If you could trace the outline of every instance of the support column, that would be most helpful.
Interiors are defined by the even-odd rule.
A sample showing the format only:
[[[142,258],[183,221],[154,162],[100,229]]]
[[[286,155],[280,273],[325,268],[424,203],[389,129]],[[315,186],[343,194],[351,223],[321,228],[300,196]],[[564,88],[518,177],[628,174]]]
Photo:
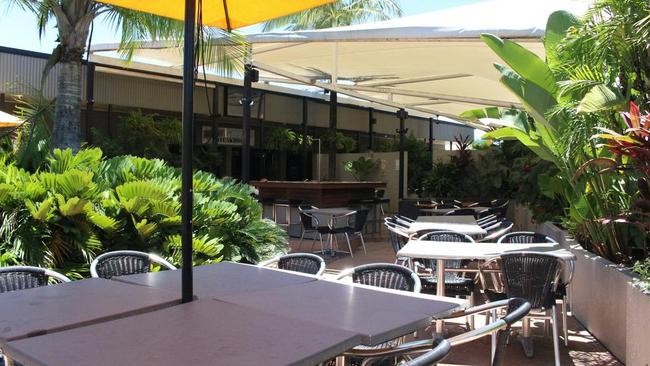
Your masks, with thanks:
[[[434,154],[433,150],[434,132],[434,120],[433,118],[429,118],[429,136],[428,147],[430,155],[430,158],[431,168],[433,168],[433,164]]]
[[[303,145],[301,146],[302,150],[302,173],[303,179],[307,179],[306,177],[312,175],[308,173],[308,148],[306,144],[307,142],[308,130],[307,132],[308,118],[308,101],[306,97],[302,97],[302,137]]]
[[[88,142],[92,142],[92,135],[90,126],[94,109],[94,86],[95,64],[90,62],[88,62],[86,66],[86,73],[87,71],[86,80],[86,115],[85,122],[86,126],[85,131],[86,139]]]
[[[242,104],[243,111],[242,116],[242,132],[241,169],[241,178],[242,182],[248,182],[250,178],[250,128],[251,114],[252,92],[252,83],[258,81],[258,71],[250,64],[245,64],[244,82]]]
[[[181,175],[182,181],[181,204],[182,230],[181,234],[182,248],[182,303],[193,301],[193,276],[192,271],[193,259],[192,240],[193,234],[192,230],[193,190],[193,154],[194,136],[193,129],[194,115],[193,110],[194,76],[195,21],[196,7],[195,0],[185,0],[183,72],[182,124],[182,168]]]
[[[405,126],[405,121],[408,117],[408,113],[403,109],[397,110],[397,116],[400,122],[400,127],[396,131],[399,135],[399,171],[398,194],[398,198],[401,200],[404,196],[404,179],[405,171],[404,167],[405,163],[404,159],[405,143],[405,136],[408,130]]]
[[[376,120],[374,117],[374,109],[369,107],[368,133],[369,142],[368,145],[368,150],[373,151],[375,146],[374,145],[374,126],[376,122]]]
[[[337,93],[333,91],[330,92],[329,117],[329,131],[331,136],[331,140],[329,141],[328,158],[328,179],[333,182],[336,178],[336,158],[337,148],[336,143],[337,121]]]

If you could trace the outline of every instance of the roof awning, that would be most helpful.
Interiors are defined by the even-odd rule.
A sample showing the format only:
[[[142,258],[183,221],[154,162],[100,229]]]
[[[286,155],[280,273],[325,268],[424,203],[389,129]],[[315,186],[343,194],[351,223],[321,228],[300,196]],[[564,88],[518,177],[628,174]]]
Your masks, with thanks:
[[[312,85],[383,105],[457,119],[459,114],[469,109],[491,106],[520,106],[515,97],[498,82],[498,74],[492,65],[500,59],[478,38],[483,32],[514,40],[544,58],[543,36],[548,16],[555,10],[567,10],[576,14],[583,14],[590,4],[590,0],[556,0],[534,1],[508,0],[488,0],[464,6],[381,22],[320,30],[265,33],[247,36],[253,48],[253,63],[260,71],[260,82],[289,84],[296,83]],[[159,66],[178,67],[181,63],[181,54],[160,44],[149,44],[148,48],[138,50],[135,55],[137,60]],[[94,47],[95,56],[105,56],[108,48]]]

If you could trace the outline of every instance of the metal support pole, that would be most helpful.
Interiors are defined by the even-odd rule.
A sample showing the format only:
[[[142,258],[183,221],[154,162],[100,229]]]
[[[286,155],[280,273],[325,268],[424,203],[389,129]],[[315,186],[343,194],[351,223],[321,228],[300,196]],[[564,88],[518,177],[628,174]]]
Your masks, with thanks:
[[[400,122],[400,128],[396,131],[399,135],[399,167],[398,198],[401,200],[404,196],[404,179],[405,171],[404,167],[405,163],[404,155],[405,147],[405,134],[407,133],[408,129],[405,128],[405,121],[408,117],[408,113],[403,109],[397,110],[397,116]]]
[[[194,134],[193,127],[194,61],[195,33],[195,0],[185,0],[184,43],[183,66],[183,87],[182,110],[182,192],[181,196],[182,230],[182,303],[190,302],[193,298],[193,279],[192,266],[193,262],[192,235],[193,177],[192,171]]]
[[[307,137],[308,133],[307,129],[308,121],[308,101],[306,97],[302,97],[302,139],[303,143],[302,150],[302,178],[306,179],[312,175],[307,173],[308,166],[308,158]]]
[[[429,152],[433,152],[433,143],[434,129],[433,124],[434,126],[434,120],[433,118],[429,118],[429,137],[428,146]]]
[[[258,80],[258,73],[251,64],[246,64],[244,72],[244,87],[242,99],[242,126],[241,161],[241,178],[242,182],[247,182],[250,180],[251,158],[251,105],[253,101],[253,89],[252,84]]]
[[[376,123],[376,119],[374,117],[374,110],[373,108],[369,108],[369,117],[368,124],[369,122],[368,129],[368,136],[369,140],[368,147],[369,150],[374,150],[374,124]]]
[[[92,116],[94,108],[94,86],[95,64],[90,62],[88,62],[86,66],[86,73],[87,71],[86,80],[86,115],[85,122],[86,126],[85,130],[86,140],[92,143],[92,137],[90,123],[91,125]]]
[[[336,161],[337,145],[336,141],[337,123],[337,93],[333,91],[330,92],[329,117],[329,131],[331,139],[329,142],[328,151],[328,179],[333,182],[336,178]]]

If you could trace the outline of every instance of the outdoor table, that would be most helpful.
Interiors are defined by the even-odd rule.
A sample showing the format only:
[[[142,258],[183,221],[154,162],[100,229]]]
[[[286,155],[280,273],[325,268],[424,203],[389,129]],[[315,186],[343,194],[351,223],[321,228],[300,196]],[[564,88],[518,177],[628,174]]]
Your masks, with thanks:
[[[351,213],[356,211],[348,208],[320,208],[316,209],[309,209],[304,211],[316,217],[320,226],[328,226],[333,228],[344,227],[348,225],[348,220],[341,221],[337,222],[335,220],[336,217],[340,217]],[[322,252],[316,252],[323,254],[329,254],[335,257],[336,253],[333,247],[333,242],[335,238],[329,238],[329,242],[330,248]]]
[[[440,317],[467,305],[466,301],[461,299],[443,298],[436,296],[399,291],[329,280],[320,280],[315,282],[256,292],[236,294],[220,297],[224,301],[277,315],[355,332],[361,334],[363,345],[375,345],[407,334],[429,324],[433,318]]]
[[[437,278],[444,278],[445,268],[445,260],[487,260],[508,253],[526,251],[551,254],[556,256],[566,261],[571,260],[576,260],[574,254],[569,251],[554,243],[503,244],[499,243],[466,243],[411,240],[397,252],[397,257],[432,259],[437,261],[436,266]],[[436,293],[439,296],[445,296],[445,281],[438,281]],[[443,330],[443,321],[437,321],[436,326],[436,333],[441,334]]]
[[[475,235],[486,235],[487,231],[479,226],[473,216],[420,216],[408,227],[407,232],[411,234],[423,230],[446,230],[458,232],[472,236]]]
[[[245,264],[228,262],[223,262],[217,264],[194,267],[193,275],[194,279],[194,294],[199,298],[218,298],[225,295],[236,293],[271,289],[298,284],[316,281],[318,277],[306,274],[291,272]],[[172,291],[178,291],[181,287],[181,271],[162,271],[156,272],[116,277],[112,280]]]
[[[444,215],[452,211],[457,210],[460,208],[420,208],[420,212],[426,213],[434,215]],[[462,207],[461,209],[471,209],[478,213],[485,210],[490,208],[491,207],[486,207],[476,206],[474,207]]]
[[[176,290],[172,292],[138,286],[97,278],[83,280],[5,293],[0,295],[0,344],[4,345],[9,341],[84,326],[90,324],[172,306],[180,303],[180,291]]]
[[[257,310],[214,300],[197,300],[192,302],[156,311],[51,334],[10,342],[4,351],[11,358],[26,365],[70,366],[159,365],[267,365],[271,366],[300,365],[314,365],[337,356],[360,342],[360,336],[356,333],[309,322],[273,315]]]

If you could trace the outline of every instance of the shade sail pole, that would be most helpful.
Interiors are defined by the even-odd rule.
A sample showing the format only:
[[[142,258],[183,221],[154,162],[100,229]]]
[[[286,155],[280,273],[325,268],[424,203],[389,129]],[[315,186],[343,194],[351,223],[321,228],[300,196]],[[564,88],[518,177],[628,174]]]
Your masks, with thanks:
[[[403,109],[397,110],[397,116],[399,120],[399,129],[396,131],[399,135],[399,171],[398,178],[399,176],[398,189],[398,198],[401,200],[404,196],[404,188],[405,166],[405,158],[404,154],[405,148],[405,136],[408,130],[405,126],[405,121],[408,117],[408,113]]]
[[[192,244],[192,226],[193,184],[192,168],[193,160],[193,115],[194,69],[195,23],[195,0],[185,0],[184,39],[183,70],[182,124],[182,188],[181,197],[182,231],[181,235],[182,245],[182,302],[189,302],[193,300]]]

